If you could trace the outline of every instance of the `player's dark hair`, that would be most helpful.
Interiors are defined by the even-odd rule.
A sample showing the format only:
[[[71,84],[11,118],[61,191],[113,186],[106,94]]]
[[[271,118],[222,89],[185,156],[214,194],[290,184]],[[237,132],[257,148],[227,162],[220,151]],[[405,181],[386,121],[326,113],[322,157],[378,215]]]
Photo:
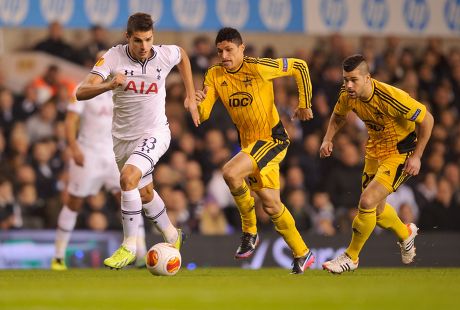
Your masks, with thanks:
[[[243,41],[241,35],[238,30],[235,29],[230,27],[226,27],[220,29],[216,37],[215,42],[216,45],[221,42],[226,41],[232,42],[239,46],[240,45],[241,45]]]
[[[366,61],[363,55],[359,54],[355,54],[348,57],[344,60],[342,65],[345,72],[350,72],[356,69],[361,63]]]
[[[127,32],[128,36],[130,36],[135,32],[137,31],[146,32],[150,30],[153,30],[153,22],[152,18],[149,14],[143,13],[135,13],[128,18],[127,27]]]

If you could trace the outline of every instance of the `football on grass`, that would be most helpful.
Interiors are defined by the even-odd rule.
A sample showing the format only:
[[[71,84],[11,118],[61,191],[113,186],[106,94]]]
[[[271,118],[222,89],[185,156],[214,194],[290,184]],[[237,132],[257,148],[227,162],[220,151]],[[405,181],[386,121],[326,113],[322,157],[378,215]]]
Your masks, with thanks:
[[[147,268],[153,275],[164,276],[168,276],[175,275],[179,270],[181,266],[181,256],[179,251],[172,245],[168,243],[157,243],[148,250],[146,257],[146,264]]]

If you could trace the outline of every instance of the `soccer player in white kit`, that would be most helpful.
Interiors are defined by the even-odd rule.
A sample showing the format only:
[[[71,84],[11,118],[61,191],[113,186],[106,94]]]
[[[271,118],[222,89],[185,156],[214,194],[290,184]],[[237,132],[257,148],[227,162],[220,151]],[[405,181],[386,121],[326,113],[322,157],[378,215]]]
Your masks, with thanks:
[[[73,230],[75,226],[78,214],[81,210],[85,199],[89,196],[96,195],[103,186],[120,200],[119,172],[112,149],[113,145],[111,134],[113,107],[112,96],[111,92],[107,92],[87,101],[75,101],[68,104],[65,124],[67,141],[72,153],[72,158],[69,164],[69,182],[68,187],[69,197],[59,213],[55,244],[55,254],[51,262],[51,270],[66,270],[65,253]],[[142,219],[140,224],[137,241],[138,245],[136,254],[139,261],[146,254],[145,241],[145,236]]]
[[[112,131],[115,157],[120,170],[121,204],[124,238],[122,245],[103,263],[110,268],[120,269],[134,261],[136,250],[136,238],[142,207],[147,218],[152,219],[164,237],[165,241],[180,248],[183,238],[181,230],[174,227],[167,216],[164,204],[159,196],[154,193],[151,175],[155,165],[169,147],[171,136],[165,110],[165,80],[171,69],[177,65],[186,89],[185,108],[190,112],[195,125],[199,126],[199,117],[195,100],[195,93],[189,57],[181,47],[174,45],[153,45],[153,22],[150,15],[143,13],[137,13],[129,16],[126,35],[129,44],[114,46],[99,60],[77,90],[77,100],[87,100],[107,91],[113,90],[114,113]]]

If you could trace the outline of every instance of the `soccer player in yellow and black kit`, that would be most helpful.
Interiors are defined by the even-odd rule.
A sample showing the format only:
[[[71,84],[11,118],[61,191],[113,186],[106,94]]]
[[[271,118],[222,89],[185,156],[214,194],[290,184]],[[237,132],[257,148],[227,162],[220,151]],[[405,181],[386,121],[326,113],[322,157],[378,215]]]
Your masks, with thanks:
[[[223,28],[218,32],[215,42],[220,63],[209,68],[205,76],[204,91],[197,91],[196,95],[201,122],[208,119],[214,104],[219,97],[222,101],[238,131],[242,150],[223,166],[223,176],[235,200],[241,216],[243,232],[240,245],[235,254],[236,259],[249,257],[254,251],[259,241],[257,232],[254,199],[250,194],[249,187],[260,197],[265,212],[270,216],[275,228],[282,236],[292,251],[294,256],[292,274],[300,274],[314,262],[314,256],[305,244],[296,227],[293,217],[281,201],[280,195],[279,165],[285,156],[290,143],[288,135],[281,121],[274,102],[274,94],[272,80],[279,77],[294,76],[299,90],[299,105],[293,116],[303,121],[312,119],[311,100],[311,84],[307,65],[303,60],[291,58],[276,59],[244,57],[245,46],[239,32],[232,28]],[[245,182],[246,177],[250,186]]]
[[[412,98],[405,92],[397,88],[371,78],[368,65],[362,55],[357,54],[346,58],[343,63],[343,73],[344,85],[341,90],[320,149],[320,154],[322,158],[330,156],[333,148],[333,138],[346,121],[346,115],[351,109],[365,124],[368,131],[369,137],[366,147],[365,164],[362,176],[362,192],[358,207],[358,213],[352,224],[353,232],[350,244],[343,254],[323,264],[323,268],[333,273],[338,273],[355,270],[358,266],[358,257],[361,250],[376,225],[394,232],[398,236],[403,264],[410,264],[416,255],[414,242],[418,229],[415,224],[411,223],[407,225],[403,224],[392,206],[386,203],[387,196],[395,190],[410,177],[418,174],[421,166],[421,156],[430,137],[433,125],[433,118],[424,105]],[[416,123],[418,127],[418,138],[415,131]]]

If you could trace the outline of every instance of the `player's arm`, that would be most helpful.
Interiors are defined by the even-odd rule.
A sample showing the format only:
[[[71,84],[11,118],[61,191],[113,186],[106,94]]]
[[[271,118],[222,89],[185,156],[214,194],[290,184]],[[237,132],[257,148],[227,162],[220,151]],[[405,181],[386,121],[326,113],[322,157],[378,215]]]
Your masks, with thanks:
[[[430,138],[432,130],[434,123],[434,119],[432,115],[428,110],[426,113],[422,121],[418,125],[418,130],[417,141],[415,149],[412,155],[408,159],[405,164],[404,171],[408,174],[414,176],[418,174],[420,170],[421,164],[421,158],[423,153]]]
[[[218,97],[217,92],[215,88],[215,84],[212,77],[214,75],[209,71],[213,69],[210,69],[206,72],[203,90],[196,90],[196,102],[198,106],[198,110],[201,122],[206,121],[209,117],[211,113],[213,107]]]
[[[333,148],[333,139],[338,131],[343,127],[346,122],[346,116],[337,114],[334,112],[331,116],[329,122],[328,127],[321,146],[320,149],[320,157],[323,158],[328,157],[331,155]]]
[[[387,106],[390,115],[396,118],[404,118],[409,121],[415,122],[418,128],[417,141],[414,151],[407,160],[404,167],[404,172],[413,177],[419,173],[421,165],[421,158],[430,137],[434,122],[433,116],[431,114],[424,105],[413,98],[407,93],[399,89],[391,88],[390,90],[392,99]]]
[[[177,65],[180,74],[184,83],[186,91],[186,97],[184,102],[184,106],[190,113],[194,123],[197,128],[200,123],[200,118],[198,112],[197,105],[195,99],[195,90],[193,82],[193,77],[189,58],[187,54],[183,48],[179,47],[181,55],[181,60]]]
[[[297,84],[299,97],[299,104],[294,113],[293,117],[303,121],[313,119],[313,113],[311,108],[312,88],[309,71],[307,63],[303,60],[295,58],[282,58],[278,59],[260,58],[258,66],[260,72],[264,78],[270,79],[287,76],[293,76]]]
[[[76,92],[76,96],[77,100],[87,100],[95,97],[107,91],[112,90],[123,85],[125,83],[126,77],[124,74],[120,73],[115,74],[112,79],[107,79],[105,82],[99,74],[89,73],[78,88]]]
[[[77,139],[77,134],[80,121],[80,117],[78,113],[71,111],[67,111],[65,121],[65,134],[67,142],[71,150],[73,159],[78,166],[84,166],[84,156],[78,144]]]

